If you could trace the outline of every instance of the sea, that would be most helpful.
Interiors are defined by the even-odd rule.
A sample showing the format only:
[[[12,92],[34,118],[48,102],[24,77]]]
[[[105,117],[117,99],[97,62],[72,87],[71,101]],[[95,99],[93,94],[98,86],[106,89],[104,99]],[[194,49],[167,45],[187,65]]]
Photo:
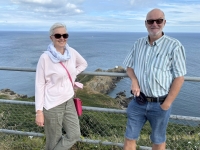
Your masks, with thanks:
[[[94,71],[97,69],[101,69],[106,70],[114,68],[117,66],[123,66],[123,62],[126,56],[133,46],[134,42],[139,38],[148,35],[144,32],[113,32],[69,32],[68,44],[79,52],[88,62],[88,67],[85,71]],[[47,49],[47,45],[51,42],[49,36],[48,32],[40,31],[0,31],[0,67],[16,67],[31,68],[35,69],[40,55]],[[185,81],[185,82],[178,96],[173,104],[172,111],[172,115],[178,115],[200,117],[200,82],[193,82]],[[200,77],[200,33],[169,33],[165,32],[166,35],[173,37],[179,40],[183,45],[185,47],[187,72],[186,76],[193,77]],[[0,70],[0,89],[4,89],[6,88],[10,89],[16,93],[34,97],[34,92],[35,72],[30,72],[10,71]],[[128,98],[130,95],[130,78],[124,78],[118,82],[116,88],[109,93],[109,96],[115,98],[117,93],[123,91]]]

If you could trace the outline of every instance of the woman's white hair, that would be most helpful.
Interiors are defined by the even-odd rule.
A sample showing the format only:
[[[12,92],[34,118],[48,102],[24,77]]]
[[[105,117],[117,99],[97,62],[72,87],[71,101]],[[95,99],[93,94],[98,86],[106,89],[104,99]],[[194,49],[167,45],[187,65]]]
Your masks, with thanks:
[[[53,33],[54,29],[62,27],[66,29],[66,33],[67,32],[66,25],[62,23],[54,23],[51,27],[49,31],[50,36],[54,34]]]

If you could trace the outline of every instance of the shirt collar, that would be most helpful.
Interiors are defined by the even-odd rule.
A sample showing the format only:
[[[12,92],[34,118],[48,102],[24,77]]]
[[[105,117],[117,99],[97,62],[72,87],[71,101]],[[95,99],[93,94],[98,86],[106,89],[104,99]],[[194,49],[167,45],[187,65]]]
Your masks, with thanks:
[[[165,38],[165,35],[163,31],[162,33],[162,37],[161,37],[155,41],[153,42],[153,46],[158,46],[162,43],[164,38]],[[147,36],[146,39],[145,44],[149,44],[150,46],[149,41],[149,36]]]

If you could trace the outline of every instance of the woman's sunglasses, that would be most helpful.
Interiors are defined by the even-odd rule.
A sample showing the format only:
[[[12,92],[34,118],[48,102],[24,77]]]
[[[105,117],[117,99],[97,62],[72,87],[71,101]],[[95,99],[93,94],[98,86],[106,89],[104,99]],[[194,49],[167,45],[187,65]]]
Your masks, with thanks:
[[[164,19],[157,19],[155,20],[146,20],[146,22],[150,25],[151,25],[155,22],[154,21],[158,24],[164,23],[163,22]]]
[[[51,36],[53,36],[57,39],[60,39],[62,37],[65,39],[67,39],[69,36],[67,33],[65,34],[60,35],[62,34],[55,34]]]

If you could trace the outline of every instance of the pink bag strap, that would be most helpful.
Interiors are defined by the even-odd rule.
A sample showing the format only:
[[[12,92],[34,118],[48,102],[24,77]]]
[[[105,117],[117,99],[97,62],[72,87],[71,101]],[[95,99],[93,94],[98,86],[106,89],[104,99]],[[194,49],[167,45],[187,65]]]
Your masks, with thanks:
[[[63,66],[67,73],[72,84],[72,88],[73,86],[73,84],[72,79],[67,69],[62,62],[59,63]]]

